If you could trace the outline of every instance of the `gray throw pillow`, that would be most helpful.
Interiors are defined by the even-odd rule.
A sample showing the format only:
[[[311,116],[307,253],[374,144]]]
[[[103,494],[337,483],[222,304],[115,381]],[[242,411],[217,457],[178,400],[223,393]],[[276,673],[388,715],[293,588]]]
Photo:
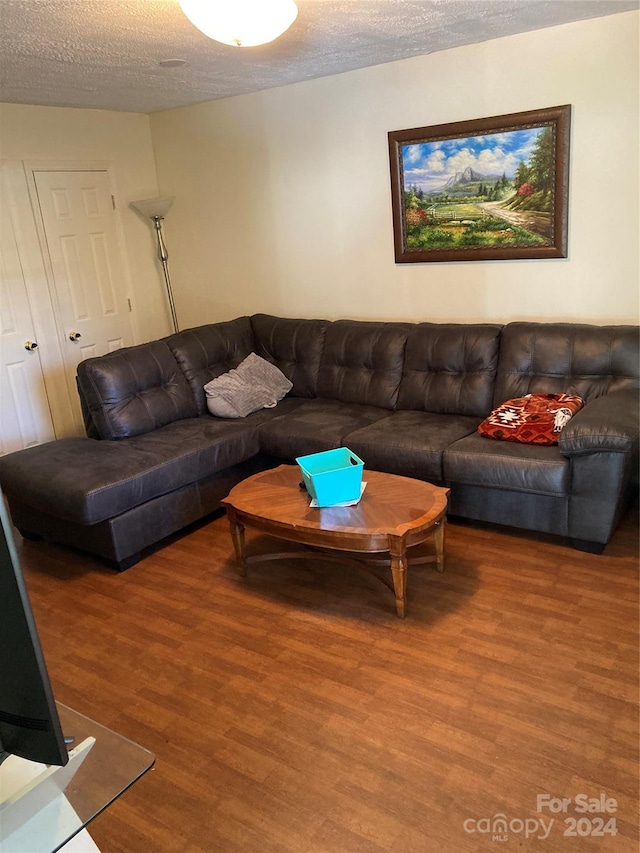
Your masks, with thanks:
[[[238,367],[212,380],[204,386],[208,411],[215,416],[225,418],[241,418],[260,409],[274,407],[293,386],[284,374],[274,365],[252,352]]]

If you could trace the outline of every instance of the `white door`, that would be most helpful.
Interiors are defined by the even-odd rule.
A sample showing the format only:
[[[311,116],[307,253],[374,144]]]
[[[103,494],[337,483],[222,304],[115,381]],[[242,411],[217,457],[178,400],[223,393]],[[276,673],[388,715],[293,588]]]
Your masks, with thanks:
[[[78,430],[82,432],[82,421],[75,383],[76,368],[79,361],[134,344],[126,279],[109,176],[106,170],[70,171],[33,170],[33,175],[50,266],[49,271],[54,299],[54,306],[68,389],[74,404],[74,417]]]
[[[45,388],[38,344],[28,298],[26,284],[6,196],[3,192],[3,201],[0,205],[0,455],[39,444],[54,438],[54,430]]]

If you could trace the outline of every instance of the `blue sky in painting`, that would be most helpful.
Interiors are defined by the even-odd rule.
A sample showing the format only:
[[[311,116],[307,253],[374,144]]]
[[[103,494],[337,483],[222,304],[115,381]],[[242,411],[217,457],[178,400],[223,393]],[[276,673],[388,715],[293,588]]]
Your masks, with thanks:
[[[537,127],[512,131],[405,145],[402,146],[404,186],[416,186],[427,192],[436,191],[443,187],[450,178],[470,167],[482,175],[501,177],[505,172],[508,178],[512,178],[520,161],[528,162],[536,139],[543,128]]]

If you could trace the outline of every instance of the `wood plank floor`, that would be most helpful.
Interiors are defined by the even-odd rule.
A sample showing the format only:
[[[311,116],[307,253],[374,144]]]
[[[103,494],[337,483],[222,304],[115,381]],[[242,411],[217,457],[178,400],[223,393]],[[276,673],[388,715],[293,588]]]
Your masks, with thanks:
[[[220,517],[176,540],[121,575],[89,558],[56,546],[17,541],[57,699],[156,752],[157,766],[90,826],[102,853],[214,853],[456,853],[511,848],[551,851],[638,851],[638,509],[630,512],[602,556],[581,553],[551,537],[454,522],[448,526],[446,573],[422,565],[409,571],[407,620],[397,619],[392,593],[369,574],[335,564],[286,561],[254,565],[245,581],[236,575],[226,518]],[[577,812],[576,796],[614,798],[615,812]],[[572,799],[564,813],[538,807],[538,795]],[[501,848],[492,837],[492,819],[506,817],[508,842]],[[256,534],[248,540],[254,549],[268,548],[270,543]],[[496,821],[496,834],[504,838],[503,825]]]

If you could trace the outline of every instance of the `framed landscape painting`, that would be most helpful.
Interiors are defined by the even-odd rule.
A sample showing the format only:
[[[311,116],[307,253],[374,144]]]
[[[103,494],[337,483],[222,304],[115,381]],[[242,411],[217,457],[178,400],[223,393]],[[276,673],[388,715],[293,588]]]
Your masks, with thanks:
[[[557,258],[567,257],[568,193],[571,106],[564,105],[549,108],[481,119],[392,132],[388,134],[390,159],[395,255],[396,263]]]

